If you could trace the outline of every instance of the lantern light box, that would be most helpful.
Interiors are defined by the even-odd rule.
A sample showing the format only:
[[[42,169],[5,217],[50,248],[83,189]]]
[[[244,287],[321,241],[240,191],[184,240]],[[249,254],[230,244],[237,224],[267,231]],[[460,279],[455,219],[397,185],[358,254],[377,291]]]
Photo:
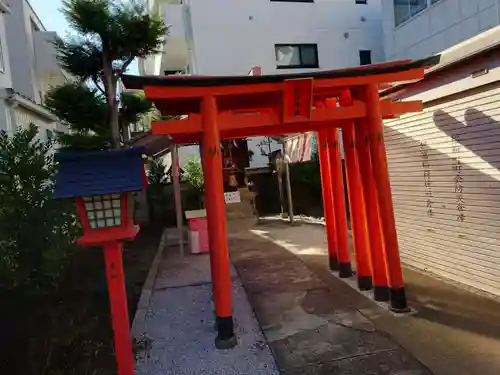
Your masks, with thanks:
[[[133,239],[138,229],[133,224],[132,215],[129,209],[129,193],[142,190],[147,185],[142,157],[143,148],[131,148],[108,151],[88,152],[62,152],[55,155],[58,166],[54,195],[54,199],[72,198],[76,200],[77,209],[85,234],[77,241],[83,246],[100,245],[109,240],[120,240]]]
[[[112,194],[114,195],[109,195],[89,197],[84,197],[83,202],[87,220],[91,228],[94,229],[121,226],[122,220],[121,202],[122,198],[122,194]]]

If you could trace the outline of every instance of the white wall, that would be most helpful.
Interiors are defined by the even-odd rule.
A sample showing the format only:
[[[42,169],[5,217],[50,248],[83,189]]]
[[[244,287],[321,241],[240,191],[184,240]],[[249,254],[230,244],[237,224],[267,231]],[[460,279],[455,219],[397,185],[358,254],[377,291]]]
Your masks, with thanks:
[[[8,48],[6,32],[5,23],[5,18],[10,16],[0,12],[0,42],[1,54],[0,58],[3,64],[3,71],[0,71],[0,88],[8,88],[12,86],[12,82],[10,64],[9,48]]]
[[[15,91],[26,97],[30,98],[34,100],[36,91],[33,84],[34,80],[34,74],[33,70],[34,62],[33,55],[29,52],[32,48],[32,40],[29,36],[26,30],[27,21],[25,16],[27,6],[24,0],[11,1],[11,14],[6,17],[6,31],[11,63],[12,87]]]
[[[188,59],[187,30],[189,25],[186,25],[184,14],[187,8],[180,4],[166,4],[161,7],[164,17],[164,22],[169,28],[169,33],[166,45],[163,52],[161,67],[162,75],[164,70],[184,70]]]
[[[2,45],[4,64],[6,68],[6,73],[0,73],[0,87],[5,89],[0,94],[0,100],[4,100],[0,106],[0,128],[12,131],[19,127],[23,127],[32,122],[38,125],[43,137],[46,130],[54,130],[58,127],[63,129],[63,125],[54,122],[54,118],[44,109],[40,105],[47,90],[53,86],[67,82],[66,76],[60,68],[57,61],[54,46],[50,43],[56,38],[56,33],[46,31],[40,20],[26,0],[10,1],[10,14],[1,15],[0,24],[0,41]],[[33,102],[39,104],[34,106]]]
[[[184,0],[182,6],[179,1],[156,0],[167,24],[172,26],[165,48],[168,54],[172,52],[182,54],[191,69],[189,73],[203,75],[247,75],[252,66],[261,66],[263,74],[296,73],[312,70],[335,69],[359,65],[359,50],[372,50],[372,62],[384,61],[381,18],[381,0],[368,0],[368,4],[356,4],[354,0],[317,0],[313,3],[287,2],[273,2],[269,0],[214,0],[210,1]],[[277,69],[275,53],[275,44],[298,44],[309,43],[317,44],[319,65],[319,69]],[[248,146],[254,153],[250,167],[263,167],[268,165],[268,158],[261,155],[257,144],[262,141],[262,137],[248,139]],[[141,61],[141,74],[164,74],[158,70],[158,56]],[[183,38],[187,41],[188,57],[185,57],[186,50],[176,39]],[[281,149],[278,143],[272,145],[272,150]],[[164,54],[162,70],[166,70],[165,63],[166,59]]]
[[[56,32],[42,31],[37,31],[32,34],[34,49],[34,53],[36,65],[36,70],[39,72],[49,73],[53,73],[58,70],[57,55],[57,51],[53,43],[57,40],[58,37]]]
[[[187,0],[147,0],[146,3],[150,13],[155,14],[159,14],[169,29],[166,38],[166,42],[158,53],[151,55],[144,59],[139,59],[139,71],[141,75],[163,75],[165,70],[182,70],[186,68],[187,60],[187,53],[188,49],[185,36],[186,28],[184,25],[184,17],[183,13],[188,9],[182,4]],[[174,66],[166,66],[168,64]]]
[[[47,32],[37,15],[26,0],[16,0],[11,3],[11,14],[6,16],[6,38],[9,49],[12,80],[12,87],[15,91],[41,105],[47,89],[52,85],[64,83],[66,79],[58,64],[55,49],[52,43],[58,35],[54,32]]]
[[[359,65],[359,50],[372,50],[372,58],[374,62],[383,60],[383,51],[380,17],[380,0],[369,0],[367,5],[357,5],[354,0],[317,0],[313,3],[281,2],[272,2],[268,0],[218,0],[214,1],[189,1],[194,41],[194,50],[198,74],[222,75],[235,74],[247,74],[252,65],[262,66],[263,74],[286,73],[288,70],[276,69],[274,44],[318,43],[319,69],[331,69]],[[293,68],[293,72],[305,71]],[[349,33],[349,37],[345,38],[344,33]],[[363,16],[365,21],[360,21]]]
[[[263,74],[271,74],[301,72],[305,71],[335,69],[359,65],[359,50],[372,50],[372,62],[384,61],[382,38],[380,1],[369,0],[367,5],[355,4],[355,0],[317,0],[313,3],[281,2],[272,2],[268,0],[218,0],[214,2],[191,1],[189,4],[193,29],[193,45],[196,74],[209,75],[246,75],[252,66],[261,66]],[[319,69],[276,69],[275,44],[294,44],[296,43],[316,43],[318,48]],[[262,156],[258,145],[263,137],[248,138],[248,148],[254,152],[250,168],[266,167],[269,163],[267,156]],[[283,148],[277,142],[272,145],[272,151]]]
[[[0,130],[5,130],[10,133],[12,129],[11,111],[6,100],[9,94],[6,89],[12,87],[12,79],[11,75],[9,51],[7,41],[5,22],[5,17],[9,17],[9,14],[5,14],[0,11],[0,57],[2,64],[3,70],[0,70]]]
[[[209,1],[189,0],[148,0],[148,7],[153,10],[159,10],[167,24],[171,26],[160,70],[159,55],[152,56],[139,62],[141,74],[163,74],[163,70],[178,69],[179,61],[171,57],[172,53],[177,53],[189,66],[191,74],[225,75],[236,74],[247,74],[251,66],[262,66],[264,74],[286,73],[286,70],[276,69],[274,44],[314,43],[318,44],[319,69],[332,69],[359,65],[359,50],[371,50],[373,62],[384,61],[381,19],[381,0],[368,0],[368,4],[356,4],[354,0],[317,0],[313,3],[281,2],[266,0],[213,0]],[[165,65],[166,60],[174,61],[176,66],[171,69]],[[178,41],[179,36],[184,37],[188,43],[187,47]],[[305,70],[293,69],[292,73]]]
[[[429,0],[427,8],[399,26],[395,28],[393,0],[382,0],[382,5],[384,40],[386,59],[391,60],[406,58],[423,58],[440,52],[460,42],[470,38],[500,23],[500,0],[441,0],[432,6]]]

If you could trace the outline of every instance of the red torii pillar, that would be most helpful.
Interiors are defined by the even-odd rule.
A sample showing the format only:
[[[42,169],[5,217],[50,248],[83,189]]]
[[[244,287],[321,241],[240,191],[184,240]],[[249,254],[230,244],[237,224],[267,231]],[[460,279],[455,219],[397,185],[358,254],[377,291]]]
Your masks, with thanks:
[[[332,188],[331,169],[328,148],[328,130],[324,129],[317,132],[318,142],[318,149],[320,168],[322,191],[323,203],[325,219],[329,264],[330,271],[339,271],[339,263],[337,255],[337,250],[336,221]]]
[[[348,227],[346,218],[346,214],[345,192],[343,180],[342,161],[340,150],[340,145],[337,128],[334,127],[328,130],[329,134],[328,147],[328,155],[331,169],[330,180],[333,190],[333,196],[335,216],[335,223],[337,246],[337,255],[339,263],[339,278],[350,278],[353,274],[350,259],[349,243],[348,238]]]
[[[358,157],[364,199],[366,212],[370,246],[369,245],[370,253],[374,299],[377,301],[389,301],[390,297],[387,279],[387,269],[385,259],[385,248],[381,232],[381,225],[379,217],[378,198],[377,188],[374,180],[370,157],[370,149],[367,124],[366,120],[357,121],[355,128],[356,144],[355,150]]]
[[[353,243],[356,266],[356,273],[358,281],[358,288],[361,290],[372,290],[372,275],[369,249],[370,245],[368,237],[365,204],[363,196],[363,188],[360,177],[358,158],[355,152],[356,143],[354,125],[352,122],[350,126],[344,127],[342,131],[344,150],[344,157],[346,169],[346,175],[348,190],[348,197],[350,208],[350,212]]]
[[[218,335],[215,341],[216,348],[225,349],[233,347],[237,344],[237,339],[234,333],[234,326],[232,314],[231,282],[226,220],[224,201],[222,161],[219,130],[217,124],[218,111],[216,98],[212,95],[207,95],[202,98],[201,109],[203,128],[202,152],[205,186],[206,205],[210,253],[211,273]]]
[[[358,288],[361,290],[372,290],[372,276],[370,254],[370,244],[368,236],[365,203],[363,195],[363,187],[360,175],[358,156],[355,151],[356,145],[355,126],[355,122],[349,122],[342,130],[344,155],[345,166],[348,191],[348,199],[350,207],[350,213],[353,243],[356,266],[356,273],[358,280]],[[340,96],[340,105],[350,105],[352,101],[350,90],[343,90]]]
[[[367,115],[369,134],[369,140],[373,172],[377,190],[378,201],[380,220],[382,233],[385,244],[385,251],[387,271],[387,277],[390,290],[390,306],[392,310],[400,312],[408,311],[405,289],[400,259],[395,220],[394,215],[392,198],[383,131],[383,123],[380,105],[380,99],[378,86],[373,84],[366,85],[365,93],[365,97],[367,108]]]
[[[329,261],[329,267],[331,271],[339,271],[339,266],[337,251],[338,246],[337,242],[335,218],[335,213],[333,195],[333,191],[331,175],[331,168],[328,150],[328,142],[329,134],[328,129],[322,129],[317,132],[317,141],[320,170],[322,192],[323,206],[325,221],[325,229],[327,240],[328,257]],[[314,103],[317,108],[324,108],[326,105],[324,101],[319,100]]]

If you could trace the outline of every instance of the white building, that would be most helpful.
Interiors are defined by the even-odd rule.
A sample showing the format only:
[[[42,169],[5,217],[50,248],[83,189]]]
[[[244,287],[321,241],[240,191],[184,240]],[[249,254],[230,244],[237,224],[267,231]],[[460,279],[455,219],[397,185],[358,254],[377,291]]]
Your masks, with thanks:
[[[43,107],[43,100],[50,87],[62,84],[69,80],[69,75],[61,69],[57,61],[56,52],[53,42],[57,36],[55,32],[47,32],[27,0],[10,1],[9,5],[3,0],[0,6],[3,11],[0,22],[1,53],[0,66],[0,128],[11,132],[27,126],[31,123],[39,126],[41,138],[52,137],[54,130],[64,130],[56,117]]]
[[[206,75],[247,75],[253,66],[261,67],[262,74],[270,74],[335,69],[385,60],[383,54],[380,0],[214,0],[210,1],[192,0],[149,0],[150,9],[159,13],[170,28],[162,53],[139,63],[140,73],[144,75],[161,75],[181,71],[189,74]],[[251,167],[267,166],[268,158],[262,155],[257,145],[262,143],[262,137],[249,139],[249,147],[254,153]],[[274,142],[272,150],[282,147]]]
[[[159,61],[144,66],[143,74],[162,74],[166,71],[184,70],[191,73],[213,75],[246,75],[252,66],[260,66],[265,74],[270,74],[321,69],[325,70],[360,65],[360,53],[364,62],[368,62],[370,54],[373,62],[383,60],[383,50],[381,42],[380,0],[252,0],[216,0],[212,1],[186,0],[150,0],[151,6],[163,16],[166,23],[171,26],[164,52]]]
[[[408,58],[418,59],[433,55],[489,29],[500,24],[500,0],[382,0],[384,43],[386,60],[394,60]]]

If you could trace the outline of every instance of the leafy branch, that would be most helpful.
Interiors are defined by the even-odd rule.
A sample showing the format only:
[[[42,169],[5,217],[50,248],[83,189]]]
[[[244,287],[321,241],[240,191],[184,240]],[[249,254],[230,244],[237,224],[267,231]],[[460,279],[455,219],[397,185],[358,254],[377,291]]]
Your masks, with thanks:
[[[118,83],[121,75],[125,73],[136,58],[143,58],[160,51],[164,43],[164,38],[168,29],[158,15],[150,15],[144,2],[135,0],[122,1],[112,0],[63,0],[62,12],[75,33],[72,37],[57,40],[55,44],[61,66],[75,78],[75,82],[56,87],[49,91],[46,101],[46,106],[71,128],[70,134],[59,135],[63,146],[74,149],[102,149],[111,147],[118,148],[128,142],[128,126],[139,119],[141,115],[152,110],[151,104],[145,100],[144,96],[133,92],[123,92],[117,95]]]

